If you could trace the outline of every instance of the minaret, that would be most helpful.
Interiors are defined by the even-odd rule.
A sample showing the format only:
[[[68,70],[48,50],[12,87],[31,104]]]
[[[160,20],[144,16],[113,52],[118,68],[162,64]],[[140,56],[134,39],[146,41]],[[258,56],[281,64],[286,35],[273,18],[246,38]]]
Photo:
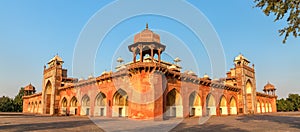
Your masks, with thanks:
[[[146,24],[146,28],[141,32],[139,33],[134,36],[134,43],[128,46],[129,51],[133,53],[133,62],[135,63],[137,62],[136,57],[139,53],[140,57],[140,61],[138,62],[143,62],[144,56],[147,54],[149,54],[151,58],[152,62],[154,62],[154,57],[156,53],[158,56],[158,61],[160,64],[161,58],[161,54],[165,49],[166,46],[160,43],[160,36],[152,31],[148,29],[148,24]]]
[[[235,69],[234,67],[235,73],[235,75],[237,83],[237,87],[241,87],[241,91],[239,93],[239,108],[238,112],[241,113],[247,114],[252,113],[256,113],[256,103],[255,105],[256,99],[256,87],[255,70],[253,66],[251,68],[250,63],[250,61],[241,54],[240,54],[234,59]]]
[[[58,114],[59,107],[58,106],[59,98],[57,98],[57,90],[61,85],[62,80],[63,76],[63,72],[67,72],[67,71],[62,69],[63,61],[58,55],[56,55],[46,64],[48,64],[46,68],[46,66],[44,66],[44,73],[43,82],[42,98],[43,114],[48,114],[52,115],[54,114]]]

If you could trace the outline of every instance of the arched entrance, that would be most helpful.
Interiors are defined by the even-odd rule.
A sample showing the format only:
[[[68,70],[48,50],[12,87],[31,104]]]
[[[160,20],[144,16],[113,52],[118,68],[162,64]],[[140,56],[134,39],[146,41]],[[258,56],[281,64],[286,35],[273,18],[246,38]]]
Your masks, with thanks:
[[[82,98],[81,105],[81,115],[90,115],[90,99],[88,95],[84,95]]]
[[[247,110],[248,113],[253,113],[252,102],[253,104],[252,100],[252,95],[253,97],[252,92],[253,94],[252,90],[253,92],[253,86],[251,82],[250,81],[249,79],[246,83],[246,104],[248,112]]]
[[[189,102],[190,116],[202,116],[202,106],[201,99],[199,95],[199,94],[196,93],[198,92],[195,92],[191,93],[189,98]]]
[[[210,94],[208,94],[206,100],[206,115],[216,115],[216,105],[215,98]]]
[[[77,115],[78,111],[77,113],[78,103],[77,98],[73,96],[70,101],[70,114],[73,115]]]
[[[272,112],[272,107],[270,103],[268,103],[269,108],[269,112]]]
[[[35,106],[34,113],[38,113],[38,104],[36,100],[35,102]]]
[[[38,108],[38,113],[42,113],[42,105],[41,101],[39,101],[38,106],[39,110]]]
[[[52,109],[51,102],[52,98],[51,100],[52,89],[52,85],[50,81],[48,81],[46,85],[45,92],[45,103],[46,111],[45,112],[46,114],[50,114],[50,110]]]
[[[64,97],[61,102],[61,113],[62,115],[66,115],[67,113],[67,99]]]
[[[29,101],[27,108],[27,112],[30,112],[31,104]]]
[[[269,112],[269,107],[267,101],[265,104],[265,108],[266,112]]]
[[[261,104],[258,100],[257,103],[257,113],[261,113]]]
[[[104,93],[100,92],[96,97],[95,106],[95,110],[93,111],[95,111],[94,115],[97,116],[106,116],[106,97]]]
[[[116,92],[113,97],[113,117],[127,117],[128,115],[128,97],[127,92],[123,91],[125,90],[120,89],[117,91]]]
[[[263,102],[261,103],[262,107],[262,113],[265,113],[265,103]]]
[[[228,110],[226,98],[223,96],[221,96],[220,103],[219,102],[220,106],[220,114],[223,115],[228,115]]]
[[[236,103],[237,105],[236,100],[233,96],[230,100],[230,114],[233,115],[237,115],[237,106]]]
[[[183,117],[183,112],[182,101],[180,93],[179,93],[175,88],[169,92],[166,97],[166,116],[169,117]]]

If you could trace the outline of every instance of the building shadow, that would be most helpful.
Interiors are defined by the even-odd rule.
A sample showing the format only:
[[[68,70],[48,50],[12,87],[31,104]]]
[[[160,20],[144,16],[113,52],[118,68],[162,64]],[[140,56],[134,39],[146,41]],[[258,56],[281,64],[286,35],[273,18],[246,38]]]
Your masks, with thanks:
[[[88,120],[83,120],[81,121],[60,121],[56,122],[38,123],[39,122],[34,123],[16,124],[8,123],[8,122],[3,125],[0,125],[0,130],[3,131],[31,131],[46,130],[55,131],[61,129],[61,131],[69,131],[67,130],[76,131],[105,131],[95,125],[92,121]]]

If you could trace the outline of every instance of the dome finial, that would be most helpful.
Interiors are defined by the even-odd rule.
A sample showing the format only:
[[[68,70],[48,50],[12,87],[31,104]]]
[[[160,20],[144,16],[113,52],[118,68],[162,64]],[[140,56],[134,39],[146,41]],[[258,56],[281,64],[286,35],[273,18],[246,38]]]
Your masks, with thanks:
[[[146,29],[148,29],[148,23],[146,23]]]

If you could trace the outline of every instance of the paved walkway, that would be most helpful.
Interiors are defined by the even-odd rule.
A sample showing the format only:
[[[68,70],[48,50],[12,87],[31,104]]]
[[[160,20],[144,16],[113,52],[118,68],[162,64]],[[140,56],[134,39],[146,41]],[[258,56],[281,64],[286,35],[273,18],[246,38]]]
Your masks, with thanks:
[[[157,132],[162,131],[227,131],[237,131],[241,132],[256,131],[288,131],[295,132],[300,131],[300,112],[290,112],[288,113],[275,113],[263,115],[232,116],[212,117],[207,121],[203,118],[176,119],[172,119],[164,121],[148,121],[132,120],[121,118],[103,118],[95,117],[97,118],[79,117],[64,117],[39,116],[16,114],[0,114],[0,131],[57,131],[55,132],[64,131],[132,131],[153,131]]]

